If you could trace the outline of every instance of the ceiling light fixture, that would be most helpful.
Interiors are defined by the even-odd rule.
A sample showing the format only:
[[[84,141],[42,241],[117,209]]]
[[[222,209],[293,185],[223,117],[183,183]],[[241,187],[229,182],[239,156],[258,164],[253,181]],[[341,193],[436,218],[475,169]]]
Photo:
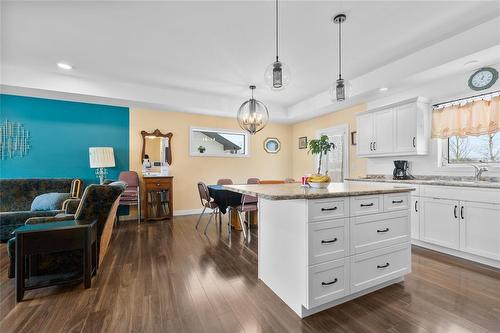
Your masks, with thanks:
[[[382,87],[378,89],[380,90],[378,91],[383,92],[385,92],[389,89],[386,87]]]
[[[350,83],[342,78],[342,25],[346,20],[346,14],[338,14],[333,18],[333,22],[339,26],[338,32],[339,34],[339,45],[338,49],[339,51],[339,67],[338,65],[339,74],[338,78],[335,82],[330,89],[330,98],[334,101],[344,101],[345,99],[350,97],[350,89],[351,91]]]
[[[70,65],[66,63],[59,62],[58,64],[57,62],[57,66],[62,69],[67,70],[71,70],[73,67]]]
[[[287,65],[280,61],[279,60],[279,4],[277,0],[275,2],[275,12],[276,16],[275,21],[275,35],[276,57],[276,61],[271,64],[267,67],[265,72],[264,77],[266,83],[271,89],[276,90],[282,90],[289,84],[291,75],[290,71]]]
[[[258,132],[264,128],[267,124],[269,117],[268,109],[263,103],[255,99],[254,100],[253,92],[256,88],[255,84],[248,87],[251,89],[251,98],[243,103],[240,107],[237,114],[237,119],[239,124],[242,129],[246,131],[252,135]]]

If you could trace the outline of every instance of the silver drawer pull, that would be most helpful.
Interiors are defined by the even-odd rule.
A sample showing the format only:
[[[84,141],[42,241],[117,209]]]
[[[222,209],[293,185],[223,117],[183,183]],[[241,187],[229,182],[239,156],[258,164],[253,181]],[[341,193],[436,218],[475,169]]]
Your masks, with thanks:
[[[360,204],[361,207],[370,207],[374,205],[374,203],[371,203],[367,204]]]
[[[382,265],[377,265],[378,270],[379,269],[386,268],[390,266],[391,265],[387,262],[386,264]]]
[[[337,209],[336,205],[335,207],[329,208],[321,208],[321,211],[332,211],[337,210]]]
[[[335,238],[334,239],[328,240],[322,240],[321,243],[324,244],[333,243],[337,241],[339,239]]]
[[[403,200],[393,200],[392,203],[394,204],[398,204],[403,203]]]
[[[322,282],[322,285],[325,286],[337,283],[338,281],[338,280],[336,277],[335,279],[329,282]]]
[[[388,228],[386,228],[381,230],[379,229],[378,228],[377,233],[384,233],[389,231],[391,229]]]

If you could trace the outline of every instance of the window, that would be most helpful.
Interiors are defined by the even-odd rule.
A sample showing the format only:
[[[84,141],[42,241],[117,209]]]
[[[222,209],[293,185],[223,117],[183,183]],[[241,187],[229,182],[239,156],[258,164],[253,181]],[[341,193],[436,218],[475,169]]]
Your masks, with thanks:
[[[248,134],[244,132],[229,130],[223,130],[208,128],[190,128],[190,156],[209,156],[232,157],[245,157],[249,155],[249,142]]]
[[[473,136],[459,137],[455,136],[448,138],[447,160],[449,164],[456,164],[454,165],[477,163],[481,162],[486,163],[500,163],[500,132],[495,132],[497,133],[477,136]]]

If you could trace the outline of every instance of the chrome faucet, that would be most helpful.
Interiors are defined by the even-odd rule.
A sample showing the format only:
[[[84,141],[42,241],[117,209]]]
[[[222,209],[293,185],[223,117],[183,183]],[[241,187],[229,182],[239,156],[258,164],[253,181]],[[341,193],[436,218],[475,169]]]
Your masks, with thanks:
[[[480,181],[480,180],[482,173],[488,171],[488,168],[486,166],[482,166],[480,167],[476,165],[472,164],[475,170],[475,176],[474,176],[476,181]]]

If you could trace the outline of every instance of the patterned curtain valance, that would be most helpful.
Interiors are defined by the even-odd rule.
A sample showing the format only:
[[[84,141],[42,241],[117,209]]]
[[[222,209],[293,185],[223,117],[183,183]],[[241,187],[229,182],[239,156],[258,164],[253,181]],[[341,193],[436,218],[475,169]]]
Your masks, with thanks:
[[[454,136],[464,137],[465,136],[475,136],[487,134],[492,134],[500,131],[500,95],[487,100],[479,100],[461,105],[452,105],[442,108],[434,110],[432,114],[432,138],[446,138]]]

